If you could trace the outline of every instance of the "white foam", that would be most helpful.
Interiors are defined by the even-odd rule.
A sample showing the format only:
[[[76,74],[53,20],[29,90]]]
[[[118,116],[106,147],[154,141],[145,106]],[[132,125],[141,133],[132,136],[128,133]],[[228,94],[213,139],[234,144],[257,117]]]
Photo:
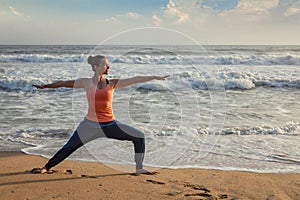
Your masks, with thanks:
[[[175,65],[184,64],[182,65],[191,64],[214,65],[247,65],[251,66],[256,65],[300,65],[300,56],[295,54],[295,55],[240,55],[184,55],[149,55],[106,55],[111,61],[112,63],[135,64],[170,64]],[[13,62],[46,63],[59,63],[82,62],[86,62],[87,55],[79,54],[78,55],[74,54],[69,55],[69,54],[64,55],[42,54],[2,54],[0,57],[0,62]]]
[[[295,136],[300,134],[300,123],[290,122],[282,126],[273,127],[265,125],[254,127],[239,127],[229,128],[225,128],[220,132],[214,133],[210,133],[206,128],[204,129],[200,128],[198,131],[199,134],[205,134],[209,133],[211,134],[230,135],[232,134],[237,135],[286,135]]]
[[[61,55],[41,54],[18,54],[16,55],[0,55],[0,62],[11,62],[38,63],[51,63],[70,62],[85,62],[86,60],[86,56],[80,55]]]

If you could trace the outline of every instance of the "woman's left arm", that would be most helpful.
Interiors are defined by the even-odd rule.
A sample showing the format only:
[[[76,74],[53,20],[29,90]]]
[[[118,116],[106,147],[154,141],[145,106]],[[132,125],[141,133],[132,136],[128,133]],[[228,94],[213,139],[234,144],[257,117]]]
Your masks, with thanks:
[[[168,75],[164,76],[138,76],[130,78],[122,79],[115,79],[115,84],[114,88],[117,89],[123,88],[128,86],[140,83],[147,82],[153,80],[164,80],[170,76],[171,75]]]

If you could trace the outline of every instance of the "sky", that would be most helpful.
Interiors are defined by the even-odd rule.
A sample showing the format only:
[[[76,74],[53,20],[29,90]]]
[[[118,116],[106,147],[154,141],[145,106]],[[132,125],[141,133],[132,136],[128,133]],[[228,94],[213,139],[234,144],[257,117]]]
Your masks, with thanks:
[[[131,32],[131,37],[140,42],[148,39],[144,38],[156,37],[155,42],[163,44],[170,42],[175,44],[178,39],[171,37],[175,33],[185,35],[200,44],[213,45],[300,45],[300,0],[117,0],[0,0],[0,44],[98,44],[113,36],[135,29],[143,29],[150,35],[144,36],[142,32]],[[152,29],[164,29],[169,31],[163,31],[151,37]],[[171,38],[166,43],[166,38]],[[135,41],[129,39],[130,43]]]

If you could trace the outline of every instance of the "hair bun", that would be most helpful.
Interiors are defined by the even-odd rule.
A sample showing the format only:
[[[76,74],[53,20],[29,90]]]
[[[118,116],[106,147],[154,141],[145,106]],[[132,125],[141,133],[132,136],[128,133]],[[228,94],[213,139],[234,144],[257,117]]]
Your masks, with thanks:
[[[89,62],[87,63],[93,66],[94,64],[94,57],[93,56],[89,56],[87,60]]]
[[[88,64],[89,64],[93,67],[94,66],[98,66],[101,62],[102,59],[106,57],[102,56],[103,55],[97,55],[95,56],[89,56],[87,60]]]

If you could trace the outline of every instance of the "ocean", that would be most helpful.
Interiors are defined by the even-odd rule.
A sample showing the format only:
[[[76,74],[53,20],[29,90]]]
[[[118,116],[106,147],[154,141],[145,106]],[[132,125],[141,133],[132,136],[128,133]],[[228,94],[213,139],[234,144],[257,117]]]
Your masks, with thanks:
[[[116,118],[144,132],[146,137],[146,146],[145,165],[155,167],[180,168],[195,168],[285,173],[300,173],[300,103],[300,46],[212,46],[174,45],[157,46],[105,45],[96,47],[92,45],[39,45],[9,46],[1,45],[0,50],[0,84],[1,108],[0,151],[22,151],[28,154],[40,155],[49,158],[67,141],[87,112],[87,103],[84,90],[63,88],[39,90],[33,88],[31,84],[45,84],[61,80],[71,80],[83,77],[91,77],[93,73],[86,60],[89,55],[101,54],[106,56],[111,64],[109,78],[123,78],[142,75],[172,75],[166,80],[143,83],[115,91],[113,105]],[[133,164],[133,143],[102,138],[89,143],[71,155],[69,159],[95,162]]]

